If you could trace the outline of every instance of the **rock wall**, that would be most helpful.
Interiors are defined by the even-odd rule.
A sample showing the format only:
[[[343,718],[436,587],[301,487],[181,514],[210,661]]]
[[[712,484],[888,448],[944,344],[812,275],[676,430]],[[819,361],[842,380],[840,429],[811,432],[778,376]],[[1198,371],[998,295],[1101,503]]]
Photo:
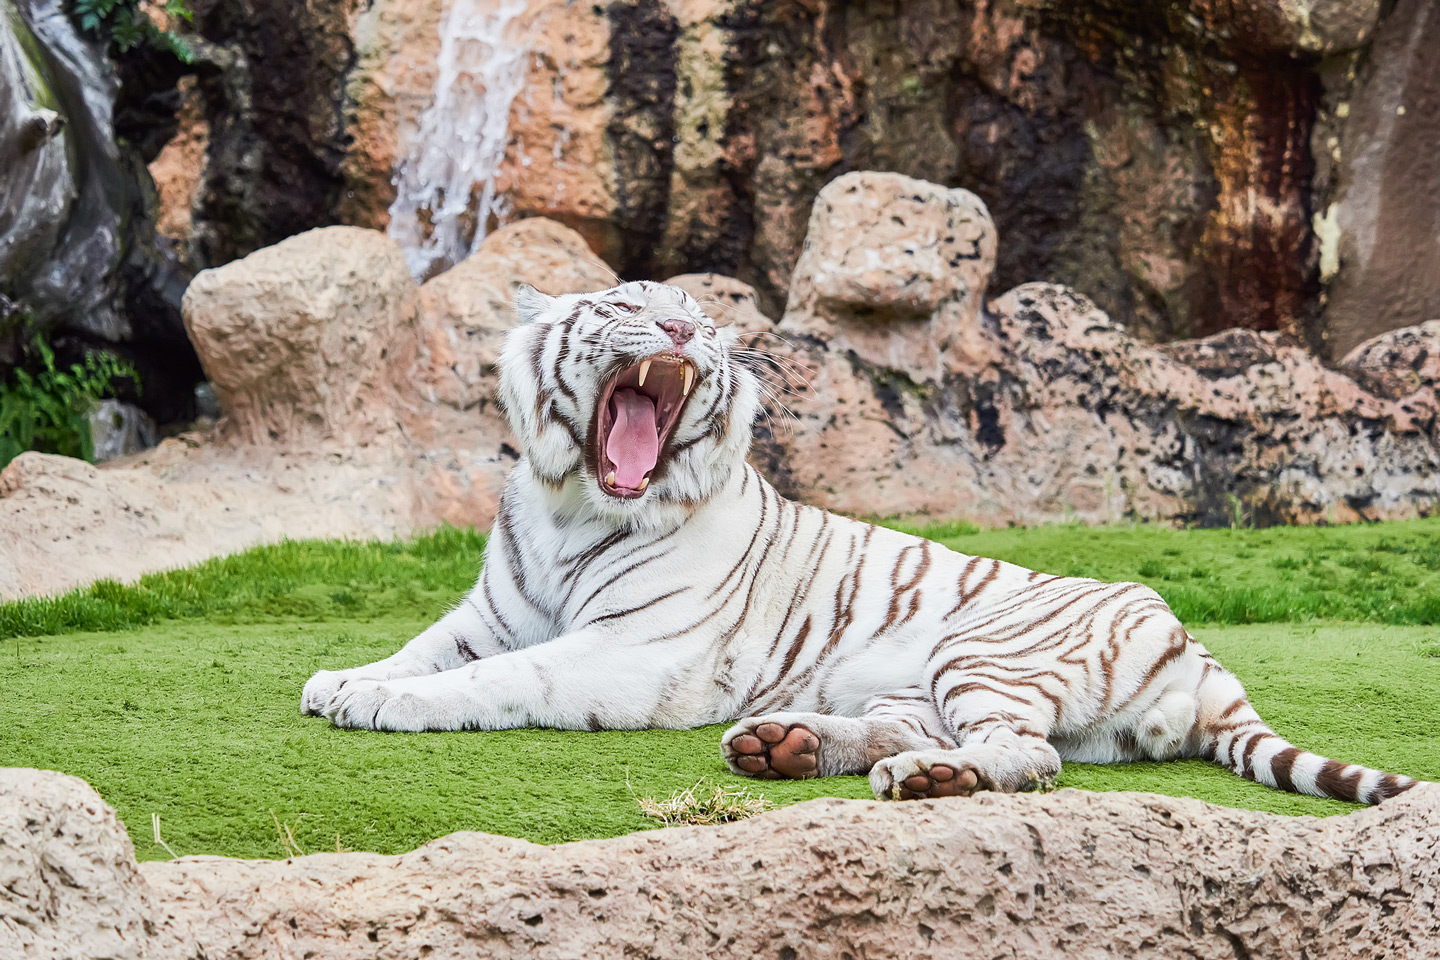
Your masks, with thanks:
[[[969,519],[984,525],[1141,520],[1206,524],[1343,522],[1429,515],[1440,504],[1440,321],[1395,331],[1362,344],[1334,371],[1285,335],[1241,330],[1155,348],[1133,337],[1068,287],[1033,283],[989,297],[1000,244],[992,217],[975,194],[893,174],[856,173],[831,181],[816,199],[785,313],[773,321],[749,284],[714,274],[677,276],[719,323],[736,324],[771,397],[756,429],[752,458],[788,496],[851,514]],[[311,231],[199,276],[185,297],[185,321],[227,415],[212,430],[167,441],[153,451],[99,469],[63,458],[23,454],[0,479],[0,596],[49,591],[101,577],[126,578],[286,536],[395,536],[443,521],[484,528],[492,521],[503,478],[519,455],[495,401],[499,345],[513,322],[513,285],[525,281],[549,293],[603,289],[615,278],[573,229],[533,217],[497,230],[466,262],[416,287],[398,244],[377,231],[338,226]]]
[[[819,799],[719,828],[674,828],[550,847],[479,833],[455,833],[404,855],[320,854],[281,862],[194,858],[137,865],[113,813],[82,781],[55,773],[4,769],[0,775],[0,947],[19,946],[19,956],[88,958],[457,957],[872,957],[952,956],[1273,958],[1426,956],[1440,937],[1440,869],[1432,851],[1440,819],[1440,789],[1425,784],[1376,808],[1321,820],[1260,814],[1145,794],[1059,792],[902,803]]]
[[[1329,284],[1323,318],[1310,331],[1314,347],[1337,359],[1377,332],[1440,317],[1440,277],[1432,267],[1440,257],[1440,190],[1440,159],[1433,147],[1440,129],[1440,71],[1436,71],[1432,52],[1440,48],[1440,8],[1426,0],[1399,0],[1363,54],[1341,59],[1326,68],[1326,98],[1316,130],[1314,150],[1318,162],[1316,228],[1321,250],[1321,278]]]
[[[43,334],[64,369],[90,352],[115,354],[134,364],[147,384],[142,393],[121,385],[121,398],[166,421],[193,415],[193,389],[200,367],[180,325],[179,300],[184,284],[171,257],[156,241],[140,148],[127,140],[127,102],[104,45],[79,29],[61,0],[7,0],[0,22],[0,204],[0,380],[8,380],[34,338]]]
[[[508,152],[494,180],[514,217],[544,216],[577,228],[608,263],[627,277],[715,271],[749,282],[772,314],[783,306],[813,200],[825,184],[849,170],[886,170],[977,191],[1008,238],[995,267],[1000,288],[1043,279],[1073,286],[1136,336],[1163,341],[1242,327],[1289,332],[1335,359],[1374,333],[1427,320],[1437,307],[1423,263],[1434,173],[1426,164],[1401,169],[1438,130],[1423,54],[1431,18],[1426,0],[1401,0],[1386,17],[1381,3],[1174,0],[1142,6],[1108,0],[883,0],[842,4],[780,0],[627,0],[603,6],[531,0],[507,29],[507,42],[530,51],[524,89],[511,105]],[[413,146],[419,115],[431,101],[445,5],[441,0],[324,0],[299,12],[215,4],[198,27],[216,48],[203,122],[212,132],[206,180],[187,204],[205,212],[195,229],[203,266],[218,264],[314,224],[338,222],[385,228],[396,169]],[[259,66],[283,51],[289,67],[275,79]],[[499,9],[501,0],[475,0],[481,14]]]
[[[989,215],[976,196],[891,174],[849,174],[825,186],[815,204],[786,312],[775,329],[790,346],[767,345],[789,361],[776,375],[802,370],[761,429],[757,457],[789,495],[851,514],[915,514],[971,518],[983,524],[1159,519],[1201,524],[1337,522],[1428,514],[1440,506],[1440,396],[1432,357],[1440,356],[1439,323],[1383,335],[1348,357],[1344,371],[1331,370],[1286,335],[1240,330],[1156,349],[1133,338],[1084,297],[1055,285],[1026,284],[984,304],[997,247]]]

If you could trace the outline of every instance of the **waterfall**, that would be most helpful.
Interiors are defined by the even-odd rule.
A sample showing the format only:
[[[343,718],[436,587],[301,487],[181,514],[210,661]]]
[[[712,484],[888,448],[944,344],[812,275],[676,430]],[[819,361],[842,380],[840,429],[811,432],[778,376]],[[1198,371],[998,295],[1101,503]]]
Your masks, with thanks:
[[[503,199],[496,195],[494,177],[506,153],[510,107],[523,86],[528,48],[511,37],[513,20],[527,9],[525,0],[502,0],[498,9],[481,9],[485,0],[455,0],[443,24],[434,99],[420,117],[418,133],[395,174],[396,197],[390,208],[389,235],[402,245],[411,274],[422,280],[462,260],[479,247],[485,237],[488,218],[503,214]]]

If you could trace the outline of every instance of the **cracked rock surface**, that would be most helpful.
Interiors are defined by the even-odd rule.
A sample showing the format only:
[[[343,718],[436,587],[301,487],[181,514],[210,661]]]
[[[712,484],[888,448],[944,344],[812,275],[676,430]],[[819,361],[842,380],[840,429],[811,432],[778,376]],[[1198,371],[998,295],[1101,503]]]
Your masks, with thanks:
[[[989,215],[976,195],[886,173],[857,173],[838,178],[819,193],[784,315],[774,329],[785,341],[760,341],[806,373],[781,400],[796,420],[762,425],[757,457],[787,495],[850,514],[957,516],[986,525],[1141,519],[1203,524],[1344,522],[1429,515],[1440,503],[1440,404],[1434,358],[1440,357],[1440,322],[1385,333],[1359,347],[1334,370],[1285,334],[1238,329],[1158,347],[1137,340],[1083,296],[1056,284],[1028,283],[986,302],[997,247]],[[936,242],[906,244],[905,235]]]
[[[1440,941],[1440,787],[1425,784],[1378,807],[1326,819],[1276,816],[1145,794],[1061,792],[895,803],[819,799],[719,828],[674,828],[548,847],[479,833],[454,833],[404,855],[322,854],[278,862],[196,858],[137,865],[114,815],[83,782],[54,772],[0,770],[0,955],[26,957],[386,958],[513,957],[911,957],[915,955],[1047,957],[1417,957],[1430,955]]]

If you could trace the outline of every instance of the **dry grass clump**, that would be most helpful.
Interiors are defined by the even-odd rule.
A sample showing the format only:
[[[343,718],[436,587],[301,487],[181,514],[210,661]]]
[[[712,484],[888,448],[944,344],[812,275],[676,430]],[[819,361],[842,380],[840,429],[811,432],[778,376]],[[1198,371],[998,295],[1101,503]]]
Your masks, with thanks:
[[[650,796],[638,797],[637,802],[645,816],[659,820],[667,826],[684,825],[712,825],[742,820],[773,809],[775,805],[761,794],[751,794],[745,787],[728,787],[702,779],[693,786],[676,792],[663,801]]]

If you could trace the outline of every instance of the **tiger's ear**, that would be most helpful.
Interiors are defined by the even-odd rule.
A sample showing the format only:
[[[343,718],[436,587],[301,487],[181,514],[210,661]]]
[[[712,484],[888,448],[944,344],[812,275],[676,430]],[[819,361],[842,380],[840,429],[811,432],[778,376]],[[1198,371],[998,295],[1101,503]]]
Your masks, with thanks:
[[[543,294],[528,284],[519,283],[515,285],[514,299],[518,323],[522,325],[531,323],[553,305],[556,298]]]

